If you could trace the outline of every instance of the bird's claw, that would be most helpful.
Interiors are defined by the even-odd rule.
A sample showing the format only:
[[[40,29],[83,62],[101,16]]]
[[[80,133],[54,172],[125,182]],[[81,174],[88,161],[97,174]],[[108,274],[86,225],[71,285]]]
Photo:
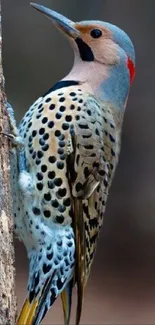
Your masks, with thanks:
[[[16,135],[10,133],[10,134],[8,133],[0,132],[0,134],[5,136],[9,138],[13,145],[20,149],[22,149],[24,147],[24,143],[23,142],[22,137],[18,136],[14,136]]]
[[[10,127],[11,131],[11,134],[16,137],[20,136],[19,135],[18,129],[16,125],[16,121],[14,117],[14,111],[11,105],[9,104],[11,103],[6,102],[6,109],[8,114]]]

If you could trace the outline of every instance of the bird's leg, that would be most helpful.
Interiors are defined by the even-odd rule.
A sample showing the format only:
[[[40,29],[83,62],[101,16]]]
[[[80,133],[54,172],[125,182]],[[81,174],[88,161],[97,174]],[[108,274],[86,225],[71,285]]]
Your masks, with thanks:
[[[25,152],[24,143],[22,138],[19,134],[19,131],[16,125],[16,120],[15,120],[13,107],[7,102],[6,103],[6,107],[8,115],[10,127],[11,132],[9,133],[7,133],[1,132],[2,135],[7,136],[15,147],[17,151],[18,161],[19,172],[21,173],[24,171],[26,171],[26,165]]]
[[[7,102],[6,103],[6,107],[8,115],[9,121],[11,132],[12,133],[8,134],[3,132],[0,133],[3,134],[5,136],[6,136],[11,140],[12,144],[18,148],[24,147],[24,144],[22,138],[19,134],[19,133],[18,129],[16,125],[16,121],[14,117],[14,111],[11,105]]]

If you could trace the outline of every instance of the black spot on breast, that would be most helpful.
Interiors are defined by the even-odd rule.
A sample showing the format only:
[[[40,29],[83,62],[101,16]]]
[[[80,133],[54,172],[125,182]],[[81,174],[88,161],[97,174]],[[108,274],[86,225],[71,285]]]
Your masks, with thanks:
[[[37,173],[37,177],[39,181],[43,180],[43,174],[41,173]]]
[[[43,152],[42,151],[38,151],[37,154],[37,155],[40,160],[43,156]]]
[[[64,112],[66,108],[65,106],[60,106],[59,110],[61,111],[59,112]]]
[[[43,184],[41,183],[37,183],[37,188],[40,192],[43,188]]]
[[[53,200],[52,202],[52,206],[55,208],[58,208],[59,204],[57,200]]]
[[[53,181],[48,181],[48,187],[49,189],[53,189],[54,187],[54,185]]]
[[[43,108],[41,108],[37,111],[40,113],[45,109]]]
[[[66,157],[65,154],[61,154],[60,157],[61,160],[65,160]]]
[[[58,148],[58,154],[60,154],[60,155],[64,153],[64,149],[62,148]]]
[[[42,146],[46,145],[45,144],[45,142],[42,137],[40,140],[39,138],[39,144]]]
[[[65,141],[59,141],[59,146],[61,147],[65,147]]]
[[[60,178],[55,178],[54,180],[54,184],[59,187],[60,186],[62,185],[62,179]]]
[[[57,193],[60,198],[61,196],[61,198],[65,196],[67,192],[65,188],[61,189],[59,189]]]
[[[34,160],[36,157],[36,152],[33,152],[32,157]]]
[[[70,198],[68,198],[63,201],[63,202],[66,207],[69,207],[71,205],[71,201]]]
[[[55,136],[58,137],[61,135],[61,131],[60,130],[56,130],[55,132]]]
[[[28,125],[28,129],[32,126],[32,122],[31,121]]]
[[[41,168],[42,172],[46,172],[47,170],[47,166],[46,165],[42,165]]]
[[[56,221],[61,224],[64,222],[64,216],[62,215],[57,215],[56,217]]]
[[[55,108],[55,104],[51,104],[49,107],[50,110],[53,110]]]
[[[49,173],[48,171],[48,178],[52,179],[55,178],[55,172],[54,171],[50,171]]]
[[[51,98],[49,97],[44,101],[47,103],[51,101]]]
[[[47,144],[46,144],[42,146],[42,150],[45,151],[47,151],[49,149],[49,145]]]
[[[51,194],[50,193],[46,193],[44,194],[44,198],[46,201],[50,201],[51,199]]]
[[[39,165],[41,162],[41,160],[37,159],[36,160],[36,165]]]
[[[56,161],[56,157],[54,156],[50,156],[49,159],[50,164],[51,163],[55,163]]]
[[[67,123],[63,123],[62,126],[63,131],[64,130],[68,130],[69,128],[69,124]]]
[[[65,101],[65,97],[60,97],[59,100],[59,102],[64,102]]]
[[[47,123],[48,119],[49,118],[45,117],[42,119],[42,123],[44,124]]]
[[[71,92],[70,95],[71,96],[73,97],[77,95],[76,94],[75,92]]]
[[[33,130],[32,135],[34,138],[37,134],[37,131],[35,130]]]
[[[51,120],[48,124],[49,129],[50,128],[53,128],[54,126],[54,122],[52,121]]]
[[[72,116],[70,115],[66,115],[65,119],[66,119],[67,122],[71,122],[72,120]]]
[[[59,119],[63,116],[62,115],[61,113],[56,113],[55,117],[57,118],[55,119]]]
[[[64,163],[60,161],[58,161],[57,164],[57,168],[62,170],[64,167]]]
[[[72,104],[70,107],[71,110],[74,110],[75,109],[75,105]]]
[[[45,130],[44,128],[40,128],[39,130],[39,134],[42,135],[44,134]]]
[[[32,207],[34,208],[32,210],[35,215],[40,215],[41,212],[39,211],[41,210],[36,207]]]
[[[47,218],[49,218],[51,216],[51,212],[49,210],[45,210],[44,212],[44,216]]]
[[[45,140],[48,140],[49,138],[49,134],[47,133],[46,132],[43,136],[44,141]]]

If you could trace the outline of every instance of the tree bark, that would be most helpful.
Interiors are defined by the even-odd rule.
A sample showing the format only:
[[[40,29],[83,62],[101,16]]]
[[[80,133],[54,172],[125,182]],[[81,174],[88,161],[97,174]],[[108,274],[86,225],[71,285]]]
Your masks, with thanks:
[[[11,191],[10,182],[10,167],[9,152],[10,146],[8,138],[1,134],[0,135],[0,325],[15,325],[16,309],[15,284],[14,254],[13,237],[13,221],[11,217],[12,205]],[[9,133],[9,124],[8,117],[6,109],[6,99],[4,91],[4,80],[2,66],[2,39],[1,16],[1,0],[0,3],[0,132]]]

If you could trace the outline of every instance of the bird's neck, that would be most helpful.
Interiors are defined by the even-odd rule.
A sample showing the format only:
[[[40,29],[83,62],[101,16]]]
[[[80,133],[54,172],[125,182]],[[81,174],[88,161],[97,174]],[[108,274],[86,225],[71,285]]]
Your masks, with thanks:
[[[63,80],[75,80],[79,81],[82,85],[83,89],[87,92],[89,92],[96,96],[100,99],[113,104],[119,109],[124,109],[126,105],[129,89],[130,84],[129,81],[129,75],[128,71],[126,67],[123,63],[115,66],[110,66],[102,64],[98,62],[84,62],[80,60],[75,60],[72,70],[70,72]]]

